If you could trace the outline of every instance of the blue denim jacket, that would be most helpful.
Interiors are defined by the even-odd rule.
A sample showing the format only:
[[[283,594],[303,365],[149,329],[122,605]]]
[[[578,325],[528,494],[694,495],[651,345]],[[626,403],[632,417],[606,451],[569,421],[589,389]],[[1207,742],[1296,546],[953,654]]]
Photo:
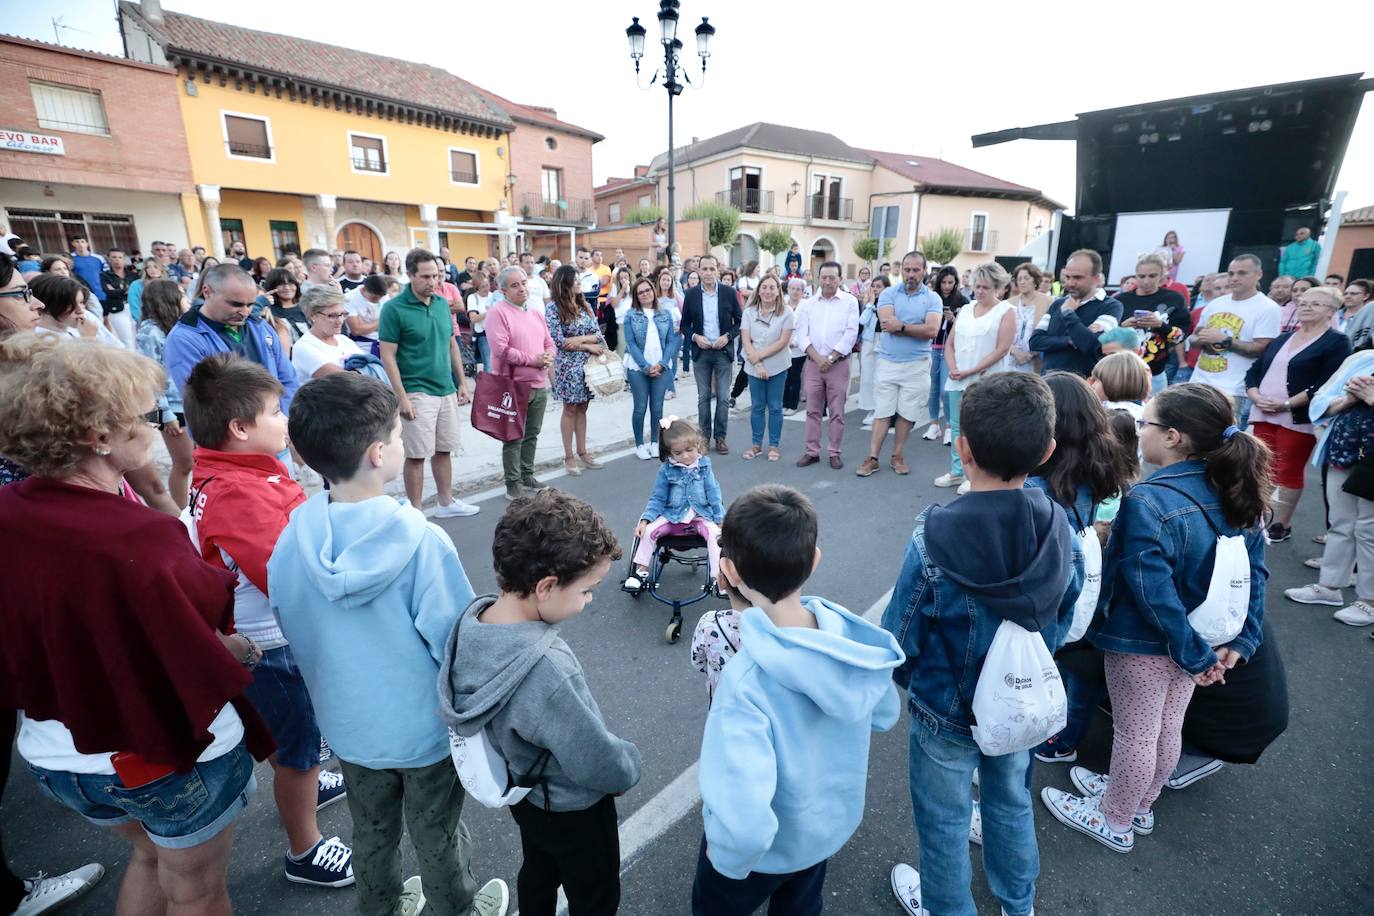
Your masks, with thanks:
[[[1106,552],[1098,610],[1087,636],[1094,646],[1118,653],[1166,656],[1188,674],[1200,674],[1216,662],[1216,654],[1188,623],[1187,614],[1205,600],[1214,564],[1218,531],[1227,536],[1243,533],[1251,561],[1251,593],[1249,615],[1241,634],[1227,646],[1248,660],[1260,643],[1267,569],[1264,564],[1264,538],[1259,525],[1243,531],[1228,525],[1222,516],[1217,496],[1206,483],[1204,461],[1189,460],[1164,467],[1133,488],[1123,500]],[[1206,514],[1182,495],[1147,481],[1160,481],[1189,494],[1206,510]]]
[[[644,352],[648,331],[648,319],[642,310],[631,308],[622,321],[625,339],[626,352],[633,357],[641,372],[649,368]],[[655,312],[654,321],[657,328],[663,354],[658,362],[665,365],[669,357],[681,348],[681,335],[675,330],[673,317],[660,308]]]
[[[718,525],[723,521],[724,511],[720,487],[712,471],[709,457],[701,456],[694,468],[684,468],[669,461],[662,462],[653,491],[641,519],[651,522],[661,516],[672,522],[683,522],[688,509]]]
[[[928,509],[919,516],[893,593],[880,624],[896,637],[906,655],[905,663],[894,671],[894,682],[907,693],[909,712],[931,725],[970,737],[973,720],[971,705],[984,660],[1002,620],[947,578],[928,556],[925,540],[925,522]],[[1055,625],[1040,631],[1051,654],[1059,648],[1070,629],[1074,608],[1084,580],[1084,558],[1075,538],[1073,542],[1073,571],[1059,608]]]

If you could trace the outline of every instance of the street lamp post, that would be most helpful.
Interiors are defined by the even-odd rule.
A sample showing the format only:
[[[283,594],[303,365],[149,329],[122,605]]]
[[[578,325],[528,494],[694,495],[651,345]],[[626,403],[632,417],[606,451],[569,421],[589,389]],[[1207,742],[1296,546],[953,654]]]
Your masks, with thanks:
[[[657,17],[660,27],[660,40],[664,54],[664,66],[662,71],[656,71],[647,88],[651,87],[662,75],[664,88],[668,91],[668,200],[667,211],[668,249],[670,253],[675,243],[675,156],[673,124],[673,99],[692,81],[679,60],[684,44],[677,37],[679,0],[661,0]],[[637,78],[640,70],[640,62],[644,55],[646,30],[634,16],[633,21],[626,31]],[[710,42],[716,30],[704,16],[694,31],[703,75],[710,55]]]

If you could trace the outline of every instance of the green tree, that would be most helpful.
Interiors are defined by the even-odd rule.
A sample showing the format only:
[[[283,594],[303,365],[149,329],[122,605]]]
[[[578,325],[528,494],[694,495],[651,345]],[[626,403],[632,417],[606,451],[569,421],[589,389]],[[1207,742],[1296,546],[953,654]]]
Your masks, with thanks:
[[[652,223],[665,216],[661,207],[655,206],[638,206],[625,213],[621,222],[626,225]]]
[[[958,227],[943,227],[923,237],[921,241],[922,250],[930,261],[943,265],[949,263],[963,251],[964,234]]]
[[[876,261],[880,258],[890,258],[893,246],[893,239],[883,239],[880,256],[877,238],[870,237],[856,240],[853,246],[854,253],[860,260],[868,262]]]
[[[713,247],[728,248],[734,244],[739,233],[740,219],[740,211],[733,206],[713,200],[707,200],[694,205],[684,212],[683,217],[690,220],[703,219],[708,220],[708,242]]]
[[[760,232],[758,239],[759,247],[763,250],[767,251],[775,257],[789,248],[791,243],[791,235],[785,228],[775,225],[769,225]]]

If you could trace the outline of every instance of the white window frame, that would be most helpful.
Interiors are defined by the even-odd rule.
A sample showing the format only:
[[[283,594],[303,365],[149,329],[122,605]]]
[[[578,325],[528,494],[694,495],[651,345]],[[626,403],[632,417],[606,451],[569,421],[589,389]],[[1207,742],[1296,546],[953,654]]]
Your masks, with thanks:
[[[480,153],[475,149],[451,146],[447,148],[445,166],[446,172],[449,176],[451,185],[463,187],[479,187],[481,183]],[[452,152],[464,152],[473,156],[476,181],[472,182],[461,182],[453,179]]]
[[[83,134],[97,136],[111,136],[108,111],[104,103],[104,96],[101,90],[63,84],[47,80],[29,79],[28,83],[30,90],[30,97],[33,98],[33,90],[35,86],[76,93],[81,93],[94,96],[105,124],[104,130],[66,124],[59,126],[44,125],[41,116],[35,111],[40,129]],[[37,99],[34,104],[37,110]]]
[[[273,135],[270,117],[257,114],[224,109],[220,109],[220,115],[223,147],[226,157],[232,160],[268,164],[276,164],[276,146]],[[266,158],[233,154],[230,150],[227,129],[227,116],[232,116],[252,120],[264,122],[270,156]]]
[[[651,194],[643,194],[638,197],[637,206],[646,208],[651,207],[653,198]]]
[[[990,237],[989,216],[988,212],[984,211],[971,211],[968,234],[969,251],[984,253],[989,251],[988,245]],[[976,249],[972,247],[974,239],[976,221],[979,216],[983,217],[983,236],[982,241],[983,247]]]
[[[540,194],[541,202],[545,204],[555,204],[560,200],[566,200],[565,170],[560,166],[540,165]],[[549,200],[545,197],[544,178],[545,171],[557,172],[558,176],[558,185],[559,196],[554,200]]]
[[[619,202],[611,202],[608,206],[608,223],[612,225],[619,225],[622,216],[621,205]]]
[[[390,175],[391,159],[386,135],[377,135],[350,129],[346,131],[346,139],[348,159],[351,170],[355,174],[385,177]],[[361,169],[355,165],[352,154],[353,146],[352,141],[353,137],[359,137],[380,140],[382,147],[382,155],[384,167],[381,171]]]
[[[829,196],[828,192],[830,182],[837,179],[840,183],[840,189],[839,200],[843,201],[846,197],[847,187],[847,176],[828,171],[824,172],[811,172],[811,179],[822,178],[822,187],[821,196],[828,200]],[[844,217],[838,217],[833,220],[827,215],[812,218],[820,220],[825,220],[833,222],[842,222]],[[844,209],[841,204],[840,210]],[[809,191],[807,197],[811,196]]]

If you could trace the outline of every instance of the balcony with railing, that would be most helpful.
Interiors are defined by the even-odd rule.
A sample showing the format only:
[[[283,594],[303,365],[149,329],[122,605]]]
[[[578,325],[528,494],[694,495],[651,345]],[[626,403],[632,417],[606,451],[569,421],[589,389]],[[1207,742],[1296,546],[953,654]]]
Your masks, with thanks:
[[[225,145],[230,156],[270,160],[273,154],[271,146],[232,140],[228,140]]]
[[[774,214],[774,192],[753,188],[737,188],[716,192],[716,198],[718,202],[732,205],[743,214]]]
[[[475,171],[451,170],[451,180],[456,183],[475,184],[478,182],[478,176]]]
[[[806,213],[809,220],[816,220],[852,221],[853,217],[853,199],[819,194],[814,194],[807,197]]]
[[[588,199],[571,198],[554,201],[545,200],[541,193],[527,192],[521,195],[520,206],[520,214],[524,219],[536,221],[552,221],[592,225],[595,221],[595,208],[592,200]]]
[[[965,250],[971,252],[989,252],[996,251],[998,247],[998,230],[978,230],[971,227],[966,233],[966,239]]]
[[[387,170],[384,163],[375,158],[363,157],[355,157],[352,157],[353,168],[358,171],[363,171],[379,173],[385,173]]]

